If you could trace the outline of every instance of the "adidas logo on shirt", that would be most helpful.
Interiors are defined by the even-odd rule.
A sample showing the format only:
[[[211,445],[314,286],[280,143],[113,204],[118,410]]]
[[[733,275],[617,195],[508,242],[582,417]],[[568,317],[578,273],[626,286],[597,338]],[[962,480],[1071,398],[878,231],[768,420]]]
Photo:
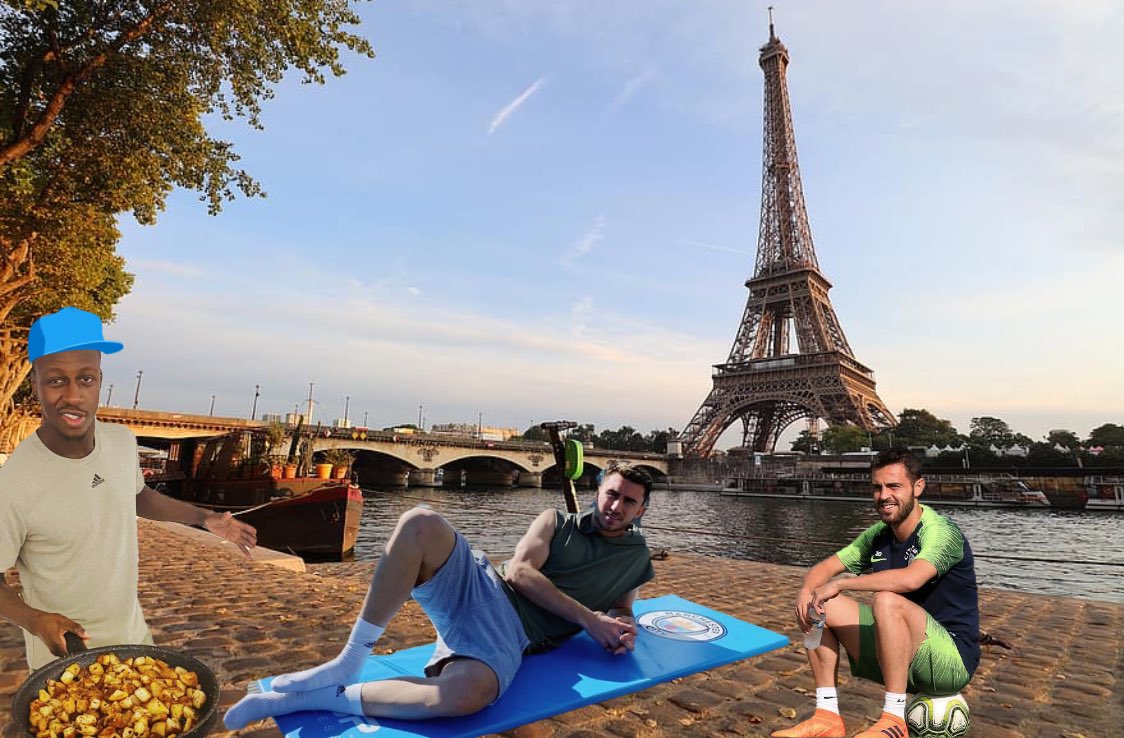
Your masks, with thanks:
[[[95,473],[92,480],[91,489],[96,487],[105,481],[101,476]]]

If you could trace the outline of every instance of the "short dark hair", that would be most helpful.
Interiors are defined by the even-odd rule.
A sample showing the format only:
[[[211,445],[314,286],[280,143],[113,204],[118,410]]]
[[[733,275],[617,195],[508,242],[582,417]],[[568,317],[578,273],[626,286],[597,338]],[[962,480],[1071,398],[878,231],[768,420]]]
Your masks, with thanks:
[[[900,447],[894,447],[879,452],[871,461],[871,471],[873,472],[894,464],[902,464],[905,468],[911,483],[915,483],[923,476],[921,471],[922,463],[910,450]]]
[[[614,473],[618,474],[629,481],[642,486],[644,490],[644,503],[648,504],[653,482],[652,477],[640,467],[631,465],[626,463],[611,462],[605,467],[604,474],[605,478]]]

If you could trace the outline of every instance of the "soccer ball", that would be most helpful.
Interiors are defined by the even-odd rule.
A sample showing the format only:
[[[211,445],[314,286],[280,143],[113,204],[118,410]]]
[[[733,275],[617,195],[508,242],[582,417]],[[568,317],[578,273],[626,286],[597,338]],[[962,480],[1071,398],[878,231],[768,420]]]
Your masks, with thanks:
[[[937,697],[918,693],[908,704],[906,710],[906,720],[911,738],[960,738],[968,733],[970,725],[968,705],[960,694],[943,697]]]

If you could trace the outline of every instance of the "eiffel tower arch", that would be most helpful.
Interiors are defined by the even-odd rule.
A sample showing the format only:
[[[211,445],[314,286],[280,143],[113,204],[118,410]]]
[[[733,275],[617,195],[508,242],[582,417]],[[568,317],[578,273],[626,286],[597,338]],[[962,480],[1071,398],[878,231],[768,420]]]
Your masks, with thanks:
[[[828,295],[831,284],[819,269],[804,201],[786,79],[789,52],[777,37],[770,18],[770,39],[760,50],[759,62],[764,74],[764,137],[761,214],[754,276],[744,283],[750,292],[737,335],[726,362],[714,366],[712,389],[679,438],[684,456],[709,456],[722,432],[741,420],[744,448],[771,453],[782,431],[800,418],[823,419],[830,425],[851,424],[870,431],[895,425],[896,419],[876,394],[874,373],[855,358]]]

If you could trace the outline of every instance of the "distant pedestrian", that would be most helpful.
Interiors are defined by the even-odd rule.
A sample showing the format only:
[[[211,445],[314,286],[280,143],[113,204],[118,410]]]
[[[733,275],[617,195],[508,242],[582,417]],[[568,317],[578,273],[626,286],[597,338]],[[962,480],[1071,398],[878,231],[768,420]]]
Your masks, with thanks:
[[[70,630],[87,641],[90,646],[153,642],[137,598],[138,552],[136,517],[201,525],[236,544],[248,556],[257,539],[254,529],[224,513],[211,512],[165,496],[146,486],[139,464],[136,438],[127,427],[96,422],[102,379],[101,354],[121,351],[122,343],[104,340],[102,324],[96,315],[70,306],[36,320],[31,326],[28,343],[32,386],[41,406],[41,426],[21,443],[0,469],[0,570],[17,565],[23,598],[0,580],[0,617],[24,629],[28,665],[33,669],[67,653],[64,635]]]
[[[812,627],[809,609],[826,621],[819,647],[806,651],[816,684],[816,711],[811,718],[793,727],[771,733],[774,738],[846,738],[845,726],[838,707],[836,682],[841,643],[848,653],[852,674],[886,685],[882,718],[855,738],[907,737],[905,710],[907,690],[935,695],[954,695],[968,683],[980,659],[978,593],[971,548],[954,522],[917,502],[925,487],[918,459],[906,449],[889,449],[878,454],[871,463],[873,500],[880,519],[844,549],[811,567],[796,598],[796,620],[806,634]],[[874,592],[871,607],[839,594],[844,591]],[[834,579],[847,570],[859,576]]]
[[[533,522],[517,546],[513,557],[498,573],[482,554],[474,554],[465,538],[437,513],[419,507],[402,514],[374,573],[361,613],[341,654],[324,665],[273,679],[272,692],[249,694],[227,712],[223,721],[230,730],[264,718],[307,710],[327,710],[347,714],[408,719],[461,716],[473,713],[498,700],[511,683],[525,653],[547,649],[584,630],[611,655],[626,654],[634,648],[637,630],[632,610],[640,586],[654,576],[645,539],[634,526],[648,506],[652,479],[638,468],[623,466],[606,470],[593,509],[571,515],[546,509]],[[365,659],[394,616],[411,594],[433,622],[438,635],[437,647],[425,670],[426,676],[407,676],[371,682],[358,682]]]

